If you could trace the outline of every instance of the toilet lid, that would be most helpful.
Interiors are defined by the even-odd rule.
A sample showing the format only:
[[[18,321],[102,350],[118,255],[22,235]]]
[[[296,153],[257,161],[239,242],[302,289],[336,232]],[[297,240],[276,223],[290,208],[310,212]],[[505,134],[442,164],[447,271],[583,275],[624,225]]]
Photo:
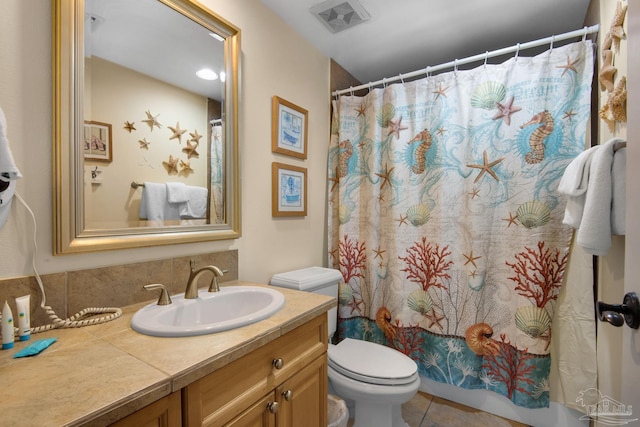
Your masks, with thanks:
[[[385,385],[398,385],[410,383],[417,378],[417,365],[413,360],[398,351],[382,345],[366,341],[347,338],[338,344],[329,346],[328,354],[329,366],[338,372],[348,377],[362,382]]]

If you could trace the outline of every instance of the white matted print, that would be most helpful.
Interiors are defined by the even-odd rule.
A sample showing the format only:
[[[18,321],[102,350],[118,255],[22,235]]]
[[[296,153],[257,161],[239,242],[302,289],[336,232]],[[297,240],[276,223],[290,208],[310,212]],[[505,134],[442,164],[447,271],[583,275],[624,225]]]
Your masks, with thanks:
[[[307,184],[307,169],[275,162],[272,165],[272,216],[306,216],[307,210],[307,200],[306,196]]]
[[[284,154],[302,159],[306,159],[307,155],[307,140],[308,128],[307,124],[308,114],[307,110],[274,95],[272,102],[272,151],[277,153]]]

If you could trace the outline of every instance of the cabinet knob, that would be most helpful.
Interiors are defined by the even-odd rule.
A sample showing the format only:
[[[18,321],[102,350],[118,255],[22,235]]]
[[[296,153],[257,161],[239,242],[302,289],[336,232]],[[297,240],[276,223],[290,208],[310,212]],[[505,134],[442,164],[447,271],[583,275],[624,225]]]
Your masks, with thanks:
[[[277,402],[269,402],[267,405],[267,410],[272,414],[278,413],[277,412],[279,407],[279,403]]]
[[[284,365],[284,360],[281,358],[277,358],[272,361],[272,365],[277,369],[281,369]]]
[[[292,390],[286,390],[282,392],[282,394],[283,398],[287,401],[290,401],[293,395],[293,394]]]

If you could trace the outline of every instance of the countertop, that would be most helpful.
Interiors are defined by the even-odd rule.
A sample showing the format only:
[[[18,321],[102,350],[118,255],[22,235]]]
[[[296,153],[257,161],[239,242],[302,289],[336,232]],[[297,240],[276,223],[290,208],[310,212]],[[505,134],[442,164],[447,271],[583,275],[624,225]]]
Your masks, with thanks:
[[[197,337],[166,338],[147,336],[133,331],[130,326],[131,317],[140,308],[149,302],[124,307],[122,316],[112,322],[75,329],[56,329],[32,335],[30,341],[16,343],[13,349],[0,351],[0,426],[75,426],[89,424],[93,426],[107,425],[193,382],[290,331],[336,306],[336,300],[332,297],[282,288],[278,288],[284,295],[287,301],[282,309],[267,319],[238,329]],[[59,339],[54,344],[37,356],[15,359],[11,358],[16,352],[37,340],[52,337]],[[265,286],[241,281],[226,282],[224,286],[244,285]]]

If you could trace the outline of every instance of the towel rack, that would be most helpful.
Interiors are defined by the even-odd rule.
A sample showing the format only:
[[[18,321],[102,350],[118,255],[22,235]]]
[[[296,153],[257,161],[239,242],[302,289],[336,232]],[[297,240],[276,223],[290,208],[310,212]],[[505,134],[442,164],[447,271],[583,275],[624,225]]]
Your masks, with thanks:
[[[613,147],[613,151],[615,152],[622,148],[624,148],[627,146],[627,142],[625,141],[618,141],[614,143]]]
[[[136,189],[139,187],[145,187],[145,184],[143,183],[138,183],[134,181],[132,181],[131,184],[131,188]]]

